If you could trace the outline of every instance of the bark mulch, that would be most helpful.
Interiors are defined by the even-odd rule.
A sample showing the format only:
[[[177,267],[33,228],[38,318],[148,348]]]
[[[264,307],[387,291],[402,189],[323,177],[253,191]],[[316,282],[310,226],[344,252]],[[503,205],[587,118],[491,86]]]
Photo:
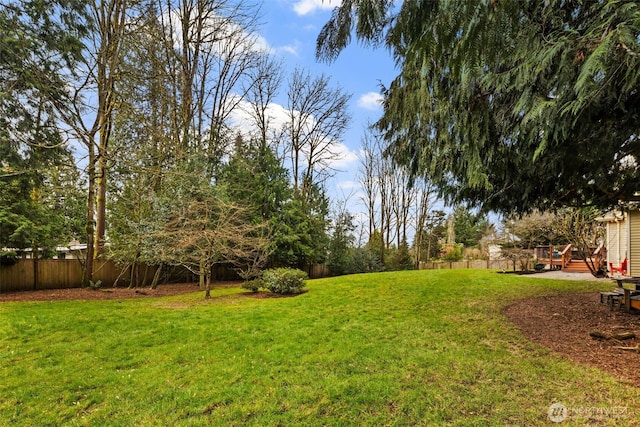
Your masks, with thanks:
[[[583,294],[564,294],[519,300],[502,311],[522,332],[529,339],[576,362],[598,368],[635,385],[640,385],[640,351],[623,350],[617,347],[640,347],[640,314],[621,311],[616,306],[612,311],[606,303],[601,304],[599,293],[587,293]],[[637,336],[631,339],[619,340],[610,337],[631,332]],[[592,338],[591,333],[602,334],[606,339]]]
[[[200,291],[197,283],[179,283],[177,284],[162,284],[153,289],[147,287],[143,288],[105,287],[97,289],[81,288],[40,290],[0,293],[0,302],[5,301],[38,301],[61,300],[106,300],[136,298],[143,298],[167,296],[196,292]],[[214,288],[234,286],[239,286],[239,282],[216,282]]]

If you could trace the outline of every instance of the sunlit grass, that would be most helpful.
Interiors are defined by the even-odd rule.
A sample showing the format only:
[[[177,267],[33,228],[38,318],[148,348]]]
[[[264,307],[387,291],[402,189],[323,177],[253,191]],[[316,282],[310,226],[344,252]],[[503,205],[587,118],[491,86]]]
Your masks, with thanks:
[[[561,292],[594,291],[601,283],[544,280],[484,271],[444,270],[359,275],[309,281],[309,292],[295,297],[255,299],[240,289],[227,288],[214,290],[209,301],[200,293],[145,300],[8,303],[0,304],[0,419],[14,425],[376,425],[548,425],[547,410],[553,402],[562,402],[568,407],[628,407],[630,421],[638,415],[638,388],[628,387],[599,371],[574,364],[526,340],[500,313],[500,308],[517,298]],[[614,424],[620,420],[603,419],[598,422]]]

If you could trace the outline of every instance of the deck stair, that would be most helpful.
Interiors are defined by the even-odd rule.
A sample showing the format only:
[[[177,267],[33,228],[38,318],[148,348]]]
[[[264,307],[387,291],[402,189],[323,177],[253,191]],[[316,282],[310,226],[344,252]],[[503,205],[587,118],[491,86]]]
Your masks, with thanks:
[[[584,259],[577,257],[578,253],[571,244],[561,247],[555,247],[551,245],[536,247],[536,257],[537,263],[549,265],[550,269],[559,269],[568,272],[590,273],[589,267]],[[597,270],[605,267],[606,259],[606,249],[602,243],[596,248],[586,251],[589,255],[588,262]]]
[[[590,273],[589,267],[588,267],[586,261],[577,259],[571,259],[566,265],[562,267],[562,271],[574,273]]]

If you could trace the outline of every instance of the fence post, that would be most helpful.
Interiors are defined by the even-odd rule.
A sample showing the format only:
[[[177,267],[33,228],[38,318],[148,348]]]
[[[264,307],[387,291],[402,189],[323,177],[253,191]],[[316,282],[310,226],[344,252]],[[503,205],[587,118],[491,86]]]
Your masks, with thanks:
[[[35,253],[36,252],[32,252],[33,262],[33,290],[37,290],[38,278],[37,257]]]

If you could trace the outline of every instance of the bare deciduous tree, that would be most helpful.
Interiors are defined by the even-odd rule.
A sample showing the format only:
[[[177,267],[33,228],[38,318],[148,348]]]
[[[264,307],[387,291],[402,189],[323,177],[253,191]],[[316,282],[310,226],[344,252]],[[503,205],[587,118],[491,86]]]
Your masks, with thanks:
[[[109,145],[113,122],[114,109],[117,103],[116,80],[118,78],[121,55],[120,50],[127,27],[127,14],[135,1],[129,0],[102,0],[94,4],[95,20],[97,24],[96,59],[96,82],[98,97],[98,103],[96,117],[96,123],[99,134],[96,162],[96,184],[97,188],[96,201],[96,212],[95,249],[96,255],[100,255],[104,250],[106,223],[107,184],[109,168]]]
[[[274,59],[270,56],[265,54],[258,58],[256,67],[249,71],[251,78],[249,82],[250,86],[245,88],[246,98],[251,109],[250,114],[258,131],[258,139],[262,146],[269,146],[270,137],[269,132],[274,131],[272,122],[273,118],[270,113],[270,107],[278,93],[283,80],[283,67],[282,62]]]
[[[578,256],[584,260],[591,273],[595,276],[602,270],[604,259],[596,257],[594,253],[600,246],[604,239],[605,230],[604,225],[595,219],[602,213],[597,209],[589,207],[585,208],[566,208],[553,212],[546,211],[542,212],[536,211],[526,215],[510,217],[505,220],[503,224],[506,241],[517,248],[530,249],[542,244],[571,244],[573,249],[577,252]],[[514,254],[517,258],[518,251],[514,250]]]
[[[584,260],[592,275],[597,276],[602,273],[604,265],[605,259],[597,257],[595,253],[603,243],[605,236],[605,224],[595,219],[603,213],[595,208],[587,207],[585,208],[566,208],[561,210],[558,214],[560,218],[559,225],[559,234],[572,244],[574,249],[576,249],[579,256]]]
[[[363,190],[362,201],[365,204],[368,218],[368,236],[372,236],[376,228],[376,202],[379,195],[378,181],[376,175],[376,163],[379,158],[379,151],[378,147],[379,141],[375,137],[370,127],[365,133],[362,141],[362,145],[360,153],[360,169],[358,174],[360,183]]]
[[[212,174],[221,158],[226,152],[226,123],[230,115],[243,98],[251,83],[243,82],[245,78],[251,80],[250,71],[256,67],[264,52],[255,33],[259,9],[249,2],[240,2],[228,0],[180,0],[177,4],[169,3],[161,6],[160,15],[165,40],[164,44],[167,52],[168,69],[173,69],[175,91],[179,114],[175,122],[182,149],[193,148],[206,153],[210,160],[210,174]]]
[[[261,268],[267,260],[269,244],[265,224],[250,223],[247,209],[233,203],[225,201],[215,196],[209,188],[203,190],[189,190],[181,193],[179,198],[174,194],[168,194],[156,207],[158,214],[151,225],[152,232],[147,235],[147,251],[154,251],[154,257],[170,265],[179,265],[187,268],[199,276],[201,285],[206,291],[206,298],[210,298],[211,280],[214,266],[222,264],[234,266],[244,271],[246,276],[251,276],[250,270]]]
[[[422,258],[423,241],[428,223],[432,215],[437,196],[435,186],[427,180],[419,179],[413,184],[416,191],[414,214],[415,222],[414,255],[417,266]],[[429,259],[431,254],[430,239],[426,249],[426,258]]]
[[[288,87],[288,120],[285,127],[294,186],[303,196],[307,194],[309,187],[324,180],[332,171],[331,162],[338,159],[339,154],[336,150],[336,145],[341,139],[350,121],[350,116],[347,110],[350,95],[346,94],[341,88],[331,89],[330,84],[330,79],[324,75],[313,79],[308,72],[296,69],[290,79]]]
[[[109,153],[109,146],[114,108],[117,102],[115,84],[119,71],[120,49],[122,40],[127,28],[135,2],[127,0],[103,0],[90,4],[89,9],[95,23],[95,29],[86,40],[84,47],[84,64],[69,74],[76,78],[72,85],[71,106],[54,103],[61,119],[65,124],[70,138],[79,142],[86,149],[88,194],[87,200],[86,227],[87,248],[84,269],[84,283],[86,284],[93,279],[93,261],[103,250],[105,234],[106,197]],[[96,103],[90,102],[96,98]]]

